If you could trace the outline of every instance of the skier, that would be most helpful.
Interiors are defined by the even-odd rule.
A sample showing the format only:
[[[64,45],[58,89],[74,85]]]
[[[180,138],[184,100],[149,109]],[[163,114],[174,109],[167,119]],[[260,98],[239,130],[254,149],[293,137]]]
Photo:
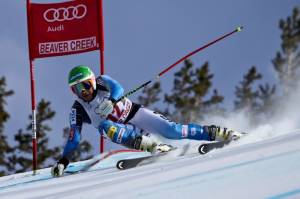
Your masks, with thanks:
[[[72,107],[70,115],[70,128],[69,137],[64,149],[62,157],[51,169],[52,175],[57,176],[61,176],[69,163],[68,158],[79,144],[81,137],[81,131],[83,123],[92,124],[100,133],[104,132],[110,138],[112,142],[117,143],[129,148],[154,152],[159,150],[164,151],[169,150],[168,145],[161,145],[145,133],[159,134],[169,139],[185,139],[218,141],[241,137],[241,133],[225,128],[221,128],[214,125],[207,126],[203,126],[196,124],[189,124],[185,125],[174,122],[168,119],[162,115],[146,108],[139,104],[133,102],[127,98],[117,101],[122,97],[124,90],[117,81],[106,75],[102,75],[96,78],[94,74],[90,68],[84,65],[80,65],[73,68],[69,73],[68,82],[72,91],[77,97]]]

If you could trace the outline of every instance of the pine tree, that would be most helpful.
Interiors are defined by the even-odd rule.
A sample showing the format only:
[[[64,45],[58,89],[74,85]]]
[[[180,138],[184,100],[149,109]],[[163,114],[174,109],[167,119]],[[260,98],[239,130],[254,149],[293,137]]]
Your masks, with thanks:
[[[272,60],[274,68],[277,73],[279,78],[285,95],[292,89],[292,90],[296,87],[299,80],[300,56],[299,48],[298,48],[300,40],[300,19],[299,8],[295,7],[292,16],[288,16],[286,20],[282,19],[279,22],[279,27],[282,31],[281,36],[282,41],[281,46],[282,52],[277,52],[276,57]]]
[[[166,112],[170,112],[171,106],[175,109],[170,115],[172,119],[178,122],[187,123],[196,120],[202,119],[202,115],[213,112],[216,108],[220,109],[219,105],[223,100],[223,96],[220,96],[216,90],[213,91],[213,95],[209,99],[205,99],[208,94],[212,86],[212,82],[213,74],[211,74],[209,70],[209,65],[207,61],[201,68],[194,69],[193,64],[190,60],[186,60],[183,67],[179,71],[175,73],[175,78],[173,87],[171,95],[165,95],[165,101],[169,106]]]
[[[37,134],[38,160],[37,158],[38,164],[38,168],[43,168],[52,165],[54,161],[52,157],[58,157],[61,152],[59,147],[55,147],[51,150],[48,145],[49,139],[48,134],[52,131],[51,127],[46,123],[51,120],[52,120],[55,115],[55,111],[52,110],[50,106],[51,103],[42,99],[38,104],[37,109],[37,113],[36,117],[37,123]],[[15,140],[16,140],[18,144],[15,148],[15,155],[10,158],[14,164],[17,172],[23,172],[31,169],[32,165],[32,149],[31,140],[32,142],[31,132],[24,132],[21,128],[15,136]],[[32,127],[31,128],[31,123],[27,126],[26,131],[30,131]],[[32,115],[28,116],[31,122]]]
[[[255,66],[254,66],[250,68],[248,72],[244,77],[239,86],[236,87],[235,96],[236,94],[237,99],[234,103],[235,107],[236,110],[245,109],[247,109],[246,108],[255,112],[259,109],[259,104],[257,100],[259,95],[259,93],[257,90],[253,91],[253,84],[257,81],[255,80],[260,80],[263,76],[259,73],[258,73]]]
[[[6,99],[8,97],[14,94],[15,93],[11,90],[6,90],[6,81],[5,77],[1,77],[3,78],[0,78],[0,176],[2,176],[6,174],[7,173],[7,169],[9,169],[9,163],[6,158],[7,153],[13,152],[11,147],[8,143],[4,132],[4,124],[6,123],[10,116],[8,112],[5,109],[5,105],[7,104]]]
[[[265,115],[269,115],[273,114],[275,110],[274,107],[277,101],[276,94],[276,86],[274,85],[270,86],[267,82],[265,85],[259,85],[259,93],[258,97],[260,101],[261,105],[260,106],[260,111],[261,113],[265,113]]]
[[[138,98],[139,103],[146,107],[150,107],[157,102],[161,101],[160,100],[159,94],[161,93],[161,87],[160,82],[155,82],[153,85],[145,87],[143,91],[142,92],[142,96],[141,94]],[[158,111],[158,109],[157,108],[153,108],[153,110]]]
[[[252,66],[244,77],[239,86],[236,87],[235,95],[236,95],[237,100],[235,100],[234,104],[235,106],[235,110],[246,110],[248,114],[249,113],[251,117],[260,113],[264,113],[267,114],[269,110],[270,111],[273,104],[274,104],[275,98],[275,92],[276,90],[274,84],[272,87],[268,84],[262,85],[258,85],[258,89],[254,89],[254,85],[257,81],[262,79],[262,74],[258,73],[256,67]]]

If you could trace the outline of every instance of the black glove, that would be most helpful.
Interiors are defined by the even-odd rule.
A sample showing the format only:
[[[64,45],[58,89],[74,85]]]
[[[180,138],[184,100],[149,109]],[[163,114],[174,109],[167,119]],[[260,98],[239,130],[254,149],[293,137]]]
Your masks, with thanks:
[[[55,164],[51,169],[51,173],[54,177],[58,177],[62,176],[65,169],[68,165],[69,164],[69,160],[65,157],[62,158],[56,163]]]

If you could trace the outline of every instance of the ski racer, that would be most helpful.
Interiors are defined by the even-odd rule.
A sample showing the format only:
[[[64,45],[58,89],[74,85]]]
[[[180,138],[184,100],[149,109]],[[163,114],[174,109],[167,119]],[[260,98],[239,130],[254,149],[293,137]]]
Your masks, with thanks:
[[[202,126],[198,124],[188,124],[184,125],[172,121],[160,114],[138,104],[133,102],[127,98],[117,101],[123,96],[124,90],[117,81],[106,75],[102,75],[96,78],[90,67],[82,65],[74,67],[69,73],[68,83],[72,91],[77,97],[71,109],[70,116],[70,128],[69,137],[63,151],[62,158],[52,167],[51,172],[53,176],[61,176],[69,163],[68,159],[79,144],[81,137],[81,131],[83,123],[91,124],[101,133],[104,131],[106,135],[112,142],[117,143],[129,148],[154,152],[158,150],[169,150],[161,146],[153,139],[144,133],[148,133],[159,134],[168,139],[189,139],[198,140],[219,141],[242,136],[239,132],[218,127],[214,125],[206,126]]]

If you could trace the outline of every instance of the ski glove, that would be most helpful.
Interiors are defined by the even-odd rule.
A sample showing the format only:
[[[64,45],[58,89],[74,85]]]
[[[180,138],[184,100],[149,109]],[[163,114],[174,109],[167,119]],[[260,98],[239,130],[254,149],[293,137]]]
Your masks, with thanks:
[[[57,177],[61,177],[63,174],[65,169],[69,163],[69,160],[66,158],[64,157],[61,159],[56,163],[55,164],[51,169],[51,172],[52,176]]]
[[[112,101],[110,100],[104,100],[103,102],[96,107],[95,112],[101,116],[102,118],[106,118],[109,114],[113,112],[114,107]]]

